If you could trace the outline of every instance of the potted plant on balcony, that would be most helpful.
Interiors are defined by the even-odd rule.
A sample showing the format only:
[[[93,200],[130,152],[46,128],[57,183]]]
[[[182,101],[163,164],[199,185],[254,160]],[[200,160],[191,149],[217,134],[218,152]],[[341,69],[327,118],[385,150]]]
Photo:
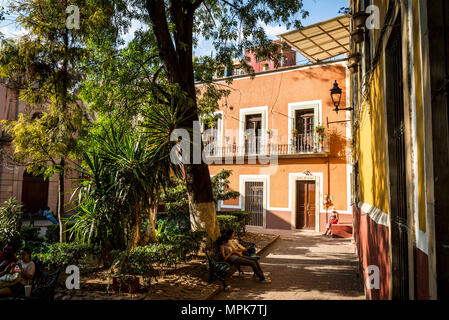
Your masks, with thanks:
[[[319,124],[315,127],[315,131],[317,135],[318,139],[318,148],[320,148],[322,150],[324,147],[325,129],[325,128],[323,125]]]
[[[273,133],[273,130],[269,129],[268,131],[267,129],[267,133],[269,137],[271,137]]]
[[[319,124],[315,127],[315,131],[317,134],[320,142],[322,142],[324,140],[325,132],[325,127],[323,125]]]
[[[263,71],[269,70],[268,69],[268,63],[265,63],[261,66],[263,66]]]
[[[295,129],[292,130],[292,135],[293,137],[297,137],[298,133],[299,132]]]

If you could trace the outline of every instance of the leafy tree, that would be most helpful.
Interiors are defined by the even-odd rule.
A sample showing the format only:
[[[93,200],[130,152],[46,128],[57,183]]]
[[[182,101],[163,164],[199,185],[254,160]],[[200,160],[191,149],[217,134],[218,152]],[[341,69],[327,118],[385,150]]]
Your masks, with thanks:
[[[105,252],[115,249],[131,248],[157,241],[155,228],[156,224],[156,214],[162,189],[168,182],[170,173],[179,170],[159,157],[157,151],[148,141],[144,134],[110,128],[103,136],[100,143],[93,145],[90,150],[84,152],[83,170],[79,171],[82,175],[79,186],[74,194],[78,194],[78,204],[75,219],[76,223],[72,230],[80,241],[100,244]],[[143,217],[147,217],[146,226],[142,236],[140,231],[143,224]]]
[[[66,160],[75,149],[76,145],[76,132],[81,132],[86,121],[83,115],[83,110],[77,106],[68,110],[64,116],[64,120],[61,124],[61,117],[55,112],[44,112],[35,117],[28,115],[20,114],[17,121],[8,122],[4,121],[6,131],[13,137],[13,141],[15,148],[14,155],[15,159],[27,166],[27,170],[35,175],[43,174],[46,179],[57,173],[59,179],[58,184],[59,186],[58,217],[60,228],[60,238],[61,242],[65,242],[64,223],[63,216],[64,206],[65,174],[68,169],[66,165]]]
[[[218,203],[218,201],[223,201],[231,199],[235,199],[240,196],[240,193],[229,188],[230,183],[229,178],[232,174],[232,170],[227,170],[223,169],[218,173],[211,178],[212,187],[213,191],[214,199],[215,203]]]
[[[291,26],[292,19],[296,27],[300,27],[300,21],[294,17],[299,13],[303,17],[308,14],[302,8],[303,4],[301,0],[285,0],[281,1],[265,0],[252,1],[230,0],[175,0],[171,1],[157,0],[130,0],[129,3],[136,9],[136,16],[141,18],[142,23],[149,23],[149,32],[153,34],[156,40],[159,58],[165,71],[164,76],[169,84],[176,86],[185,94],[178,98],[183,101],[183,108],[188,116],[182,122],[180,127],[192,131],[194,121],[198,121],[199,115],[197,92],[195,85],[193,47],[200,35],[213,40],[217,53],[215,59],[221,65],[232,65],[232,58],[240,58],[245,49],[249,48],[259,55],[267,57],[274,54],[278,49],[266,36],[262,24],[281,23]],[[210,240],[214,240],[220,235],[216,215],[211,182],[208,167],[206,163],[193,164],[193,151],[189,163],[184,163],[184,173],[189,199],[192,226],[193,230],[206,230]],[[198,146],[193,146],[193,150],[198,150]]]
[[[189,214],[189,206],[188,195],[186,186],[181,179],[172,178],[171,186],[165,190],[162,199],[165,203],[167,211],[171,218],[180,222],[185,221]],[[214,203],[218,205],[218,201],[222,201],[236,198],[240,196],[240,193],[229,188],[230,183],[229,178],[232,174],[232,170],[226,170],[224,169],[211,178],[211,182],[214,198]]]
[[[28,105],[45,111],[41,121],[34,122],[23,116],[12,129],[17,135],[13,142],[18,148],[23,158],[31,159],[30,166],[33,172],[37,166],[45,165],[47,174],[57,173],[59,177],[59,198],[57,211],[60,224],[60,241],[65,242],[64,224],[61,219],[64,213],[64,180],[67,158],[74,149],[73,139],[82,134],[78,125],[83,122],[78,117],[86,115],[76,95],[79,84],[84,75],[86,62],[90,53],[85,47],[87,42],[97,40],[103,35],[113,35],[115,30],[110,22],[114,6],[108,1],[72,0],[18,0],[10,3],[9,10],[16,15],[18,24],[29,32],[17,40],[3,40],[0,52],[0,76],[6,77],[21,90],[21,97]],[[67,10],[68,5],[76,5],[80,10],[79,25],[71,29],[66,26]],[[33,141],[33,146],[20,145],[26,141]],[[29,138],[25,137],[22,131],[34,134]],[[37,147],[40,142],[44,147]]]

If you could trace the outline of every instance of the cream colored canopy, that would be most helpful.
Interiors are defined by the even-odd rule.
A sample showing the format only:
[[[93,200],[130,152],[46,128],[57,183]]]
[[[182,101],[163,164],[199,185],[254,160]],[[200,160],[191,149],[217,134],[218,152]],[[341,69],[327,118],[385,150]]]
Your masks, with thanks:
[[[317,62],[329,59],[350,52],[350,15],[344,15],[339,17],[338,17],[309,26],[298,30],[294,30],[280,35],[278,36],[304,56],[313,62]]]

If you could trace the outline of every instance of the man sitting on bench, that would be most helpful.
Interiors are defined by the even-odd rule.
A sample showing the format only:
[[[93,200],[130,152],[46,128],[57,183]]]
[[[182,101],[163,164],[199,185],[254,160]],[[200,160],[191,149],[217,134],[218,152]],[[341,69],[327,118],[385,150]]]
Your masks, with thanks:
[[[241,266],[251,266],[254,272],[254,275],[259,277],[259,281],[262,283],[270,283],[271,281],[267,280],[264,275],[259,263],[255,257],[243,256],[243,252],[247,249],[243,247],[242,248],[235,246],[235,241],[232,242],[233,232],[226,232],[224,236],[220,237],[217,241],[217,243],[220,247],[221,252],[224,260],[229,263]]]

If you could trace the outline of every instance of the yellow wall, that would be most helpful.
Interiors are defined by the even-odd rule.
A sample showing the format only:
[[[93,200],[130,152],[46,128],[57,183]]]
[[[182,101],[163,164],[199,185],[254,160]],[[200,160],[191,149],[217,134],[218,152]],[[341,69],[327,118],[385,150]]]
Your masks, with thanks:
[[[362,202],[371,204],[388,214],[388,189],[387,160],[386,156],[387,146],[385,134],[386,130],[386,117],[384,107],[384,74],[383,57],[381,57],[368,88],[368,97],[363,102],[358,114],[359,128],[355,130],[355,135],[358,139],[357,154],[359,160],[360,176],[360,198]],[[419,10],[419,0],[412,0],[413,25],[413,49],[415,98],[411,101],[416,104],[416,113],[412,113],[416,120],[416,136],[410,139],[416,139],[418,171],[418,217],[420,230],[426,232],[426,209],[424,147],[424,129],[422,63],[420,23]],[[373,4],[380,8],[380,22],[383,23],[388,6],[388,1],[374,0]],[[379,39],[381,30],[374,30],[374,42],[376,46]],[[358,1],[354,1],[353,5],[357,8]]]

